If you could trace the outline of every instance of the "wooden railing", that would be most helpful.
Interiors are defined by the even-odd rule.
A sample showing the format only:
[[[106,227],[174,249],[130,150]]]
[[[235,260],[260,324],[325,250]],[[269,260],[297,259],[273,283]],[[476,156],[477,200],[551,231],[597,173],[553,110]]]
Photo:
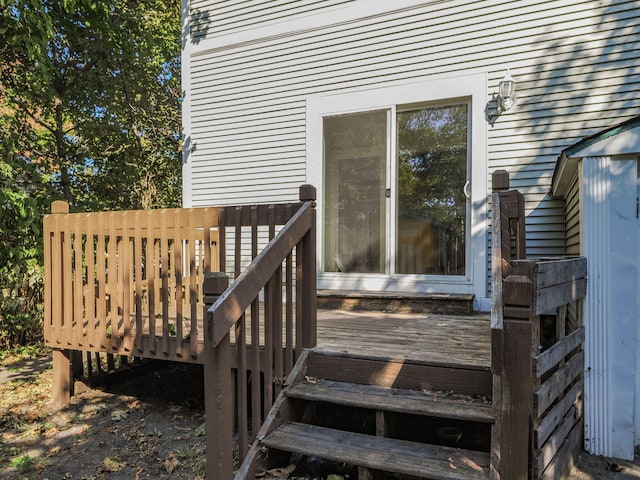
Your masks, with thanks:
[[[543,258],[528,260],[511,258],[524,258],[524,204],[520,194],[508,191],[508,177],[505,172],[494,173],[492,259],[492,368],[494,375],[493,401],[496,420],[492,437],[492,478],[504,480],[566,478],[582,439],[582,404],[584,357],[583,353],[584,329],[582,322],[582,302],[586,292],[587,263],[585,258]]]
[[[202,329],[202,296],[200,292],[205,273],[220,270],[219,235],[219,220],[222,210],[217,208],[174,209],[70,214],[66,202],[54,202],[51,214],[44,218],[45,280],[45,313],[44,330],[46,344],[54,348],[189,361],[201,354],[203,342]]]
[[[248,451],[249,445],[262,423],[302,348],[310,348],[316,345],[316,239],[315,188],[305,184],[300,190],[301,203],[295,213],[276,235],[273,220],[278,217],[289,217],[291,209],[285,206],[271,206],[264,216],[256,209],[242,209],[235,212],[235,252],[243,251],[241,226],[248,226],[253,260],[244,270],[236,266],[234,283],[227,289],[228,280],[225,274],[211,274],[204,281],[205,302],[214,304],[207,310],[205,342],[205,398],[207,453],[207,479],[232,479],[233,461],[234,418],[236,419],[238,436],[238,454],[240,463]],[[270,243],[257,254],[257,239],[259,226],[266,223],[269,227]],[[235,383],[231,371],[232,364],[236,366]]]

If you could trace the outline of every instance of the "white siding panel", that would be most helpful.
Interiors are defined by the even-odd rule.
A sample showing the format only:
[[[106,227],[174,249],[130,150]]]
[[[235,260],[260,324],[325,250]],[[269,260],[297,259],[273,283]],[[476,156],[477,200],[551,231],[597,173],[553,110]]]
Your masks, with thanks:
[[[415,7],[367,17],[366,2],[351,2],[363,6],[361,20],[336,21],[320,28],[298,30],[288,21],[280,35],[204,50],[195,45],[191,63],[191,91],[192,165],[193,205],[261,202],[297,198],[297,187],[305,178],[305,101],[308,96],[387,86],[481,70],[488,73],[487,114],[495,108],[494,93],[508,65],[518,84],[519,104],[514,112],[488,119],[488,173],[502,167],[512,173],[512,184],[526,194],[528,252],[535,256],[565,253],[565,230],[562,203],[548,197],[551,177],[559,152],[579,139],[635,115],[640,104],[639,51],[636,46],[640,18],[635,1],[517,1],[486,0],[471,1],[415,2]],[[226,29],[241,29],[252,22],[294,19],[308,8],[332,8],[343,2],[316,2],[310,0],[291,3],[286,11],[284,1],[273,2],[273,10],[263,11],[260,19],[253,1],[192,2],[192,7],[221,14],[210,25],[209,36],[221,25]]]
[[[192,36],[197,40],[201,40],[209,36],[218,35],[252,27],[257,22],[263,22],[279,21],[299,15],[310,14],[320,10],[351,2],[354,0],[272,0],[268,1],[244,0],[192,0],[190,3],[191,23]]]

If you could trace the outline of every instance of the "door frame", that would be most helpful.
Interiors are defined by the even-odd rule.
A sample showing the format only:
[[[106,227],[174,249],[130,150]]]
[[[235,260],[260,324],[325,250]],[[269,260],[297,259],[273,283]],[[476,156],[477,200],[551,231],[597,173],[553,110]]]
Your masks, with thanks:
[[[481,298],[487,298],[487,128],[485,118],[485,109],[487,98],[487,72],[477,72],[457,76],[435,77],[418,82],[396,84],[392,86],[373,86],[360,90],[312,96],[306,99],[307,182],[317,186],[319,247],[318,256],[318,288],[332,290],[386,291],[412,293],[471,293]],[[468,227],[470,234],[467,255],[468,261],[465,276],[361,274],[346,274],[326,273],[322,271],[322,257],[324,253],[323,208],[324,183],[323,174],[323,117],[328,116],[391,108],[393,114],[398,105],[456,102],[461,100],[470,103],[469,127],[470,131],[470,172],[471,181],[470,218]],[[389,172],[387,183],[395,182],[395,172]],[[396,139],[390,138],[389,149],[395,149]],[[395,228],[392,214],[389,228]]]

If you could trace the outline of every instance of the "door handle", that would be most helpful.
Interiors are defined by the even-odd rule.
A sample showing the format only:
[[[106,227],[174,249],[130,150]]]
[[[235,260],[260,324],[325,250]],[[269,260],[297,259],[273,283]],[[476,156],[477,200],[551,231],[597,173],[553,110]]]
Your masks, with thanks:
[[[470,185],[470,181],[468,180],[464,183],[463,192],[467,199],[469,199],[471,198],[469,189]]]

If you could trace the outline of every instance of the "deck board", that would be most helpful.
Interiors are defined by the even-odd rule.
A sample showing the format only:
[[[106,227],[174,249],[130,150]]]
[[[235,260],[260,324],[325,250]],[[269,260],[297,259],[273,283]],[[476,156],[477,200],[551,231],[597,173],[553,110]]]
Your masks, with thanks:
[[[490,319],[488,314],[464,315],[440,314],[397,314],[373,312],[351,312],[336,310],[318,310],[318,350],[333,351],[358,355],[403,359],[423,363],[431,363],[469,366],[488,369],[490,365]]]
[[[488,314],[465,315],[424,313],[407,314],[320,309],[318,315],[317,350],[375,358],[405,360],[413,362],[487,369],[490,365],[490,319]],[[149,345],[149,317],[143,314],[140,322],[146,330],[140,337],[146,347],[143,354],[134,347],[125,350],[108,347],[110,353],[131,354],[152,358],[201,363],[203,343],[202,324],[198,321],[194,355],[180,355],[175,336],[169,336],[169,354],[164,354],[159,350],[153,354]],[[119,318],[117,331],[118,341],[114,338],[103,340],[100,345],[112,344],[115,348],[126,344],[123,340],[123,320]],[[100,346],[90,347],[87,338],[79,349],[93,351],[103,351]],[[162,339],[162,321],[155,321],[156,338]],[[184,318],[182,326],[183,332],[191,332],[191,322]],[[130,325],[129,336],[136,340],[136,322]],[[251,347],[250,329],[247,327],[247,347]],[[260,330],[261,344],[264,336],[263,324]],[[169,323],[175,324],[175,317],[170,316]],[[186,336],[184,345],[186,349],[190,340]],[[236,340],[232,331],[230,341]]]

